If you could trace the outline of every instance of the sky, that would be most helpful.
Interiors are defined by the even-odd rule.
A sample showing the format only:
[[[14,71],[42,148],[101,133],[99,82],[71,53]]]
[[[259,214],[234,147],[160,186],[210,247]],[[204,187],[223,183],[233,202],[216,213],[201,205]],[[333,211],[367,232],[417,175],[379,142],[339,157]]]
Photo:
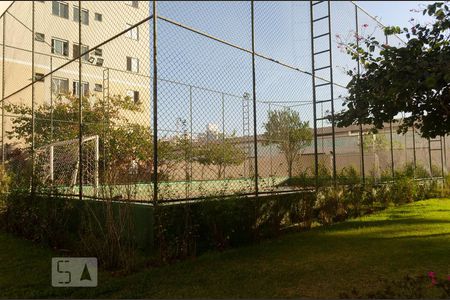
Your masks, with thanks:
[[[184,84],[165,82],[159,83],[159,108],[160,124],[169,130],[177,130],[177,119],[189,120],[189,99],[192,99],[192,118],[194,123],[193,130],[199,132],[204,130],[206,124],[210,123],[219,124],[223,123],[228,135],[235,131],[241,136],[243,130],[242,109],[242,96],[252,91],[251,72],[251,56],[244,52],[223,45],[164,22],[158,24],[159,47],[158,72],[160,77]],[[309,2],[273,2],[255,2],[255,50],[275,60],[280,61],[303,70],[311,70]],[[159,14],[220,38],[247,49],[251,49],[250,7],[247,2],[204,2],[200,1],[182,2],[161,1],[158,6]],[[277,102],[291,107],[299,112],[303,120],[312,121],[312,88],[311,77],[288,68],[282,67],[274,62],[256,57],[256,80],[257,98],[259,102],[257,109],[258,131],[262,131],[262,124],[267,117],[268,110],[277,108]],[[409,11],[413,9],[422,9],[428,3],[424,1],[357,1],[357,4],[385,25],[411,26],[409,22],[411,18],[427,21],[420,13]],[[333,6],[336,10],[332,10],[333,35],[339,34],[348,39],[354,38],[354,8],[350,2],[336,1]],[[347,70],[356,66],[346,53],[339,52],[333,40],[333,49],[334,81],[344,86],[348,81]],[[382,32],[368,16],[360,14],[360,26],[367,23],[367,34],[373,33],[379,40],[384,38]],[[345,89],[335,87],[334,97],[345,97]],[[318,100],[330,99],[329,91],[318,92]],[[0,1],[0,12],[7,8],[11,1]],[[326,65],[327,59],[318,56],[316,68],[321,67],[320,62]],[[322,113],[330,109],[324,104],[321,109]],[[339,101],[335,101],[335,107],[340,106]],[[263,101],[271,101],[270,106]],[[327,28],[322,24],[319,29]]]
[[[402,27],[409,26],[409,20],[413,17],[415,20],[426,21],[430,19],[420,13],[409,11],[413,9],[422,11],[427,5],[432,3],[435,1],[355,1],[358,5],[364,9],[373,16],[377,17],[378,20],[385,25],[396,25]]]

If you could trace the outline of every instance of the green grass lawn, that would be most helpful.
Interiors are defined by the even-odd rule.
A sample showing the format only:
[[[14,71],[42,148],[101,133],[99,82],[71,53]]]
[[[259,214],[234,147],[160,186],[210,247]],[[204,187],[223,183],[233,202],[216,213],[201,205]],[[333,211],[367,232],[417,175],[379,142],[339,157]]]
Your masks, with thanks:
[[[125,277],[113,276],[105,272],[99,275],[99,288],[51,288],[50,283],[50,257],[59,255],[46,248],[0,233],[0,297],[75,297],[79,298],[88,297],[164,298],[247,297],[338,297],[340,292],[347,291],[353,287],[367,291],[380,288],[380,278],[399,279],[406,275],[420,275],[432,270],[443,276],[450,273],[450,199],[434,199],[389,209],[379,213],[324,228],[316,228],[308,232],[287,234],[277,239],[266,241],[259,244],[226,251],[205,254],[195,259],[159,268],[144,270]]]

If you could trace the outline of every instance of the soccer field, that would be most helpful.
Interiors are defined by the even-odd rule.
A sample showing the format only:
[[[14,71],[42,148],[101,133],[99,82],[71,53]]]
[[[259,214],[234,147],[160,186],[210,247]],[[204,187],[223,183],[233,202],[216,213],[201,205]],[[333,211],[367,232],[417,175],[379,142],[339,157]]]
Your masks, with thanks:
[[[254,192],[255,188],[254,179],[244,178],[242,179],[208,180],[186,181],[164,181],[158,183],[158,199],[163,200],[204,197],[219,196],[226,196],[236,194],[245,194]],[[99,187],[98,194],[99,198],[110,198],[120,200],[147,201],[151,201],[153,197],[153,183],[135,183],[133,184],[109,185],[104,185]],[[278,185],[287,179],[287,177],[272,177],[268,178],[259,178],[259,191],[267,191],[276,190]],[[91,185],[83,185],[83,195],[90,197],[95,196],[95,188]],[[58,190],[63,193],[71,193],[68,191],[78,191],[78,186],[69,189],[62,187]]]

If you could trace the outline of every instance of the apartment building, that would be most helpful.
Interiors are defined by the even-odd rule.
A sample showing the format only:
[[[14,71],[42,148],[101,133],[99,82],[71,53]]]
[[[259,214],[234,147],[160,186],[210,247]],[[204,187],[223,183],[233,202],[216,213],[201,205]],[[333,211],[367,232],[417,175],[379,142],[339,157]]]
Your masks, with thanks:
[[[5,38],[1,42],[5,44],[4,94],[7,99],[6,103],[22,103],[31,106],[31,87],[9,97],[13,93],[30,84],[33,77],[38,81],[35,85],[35,105],[49,104],[59,96],[65,94],[78,95],[80,81],[78,61],[69,62],[83,53],[87,53],[82,57],[82,73],[81,79],[82,93],[94,101],[98,97],[119,95],[144,106],[142,113],[127,117],[144,124],[150,124],[150,45],[149,22],[145,22],[139,26],[122,33],[149,16],[150,2],[142,1],[81,1],[81,12],[77,1],[34,1],[34,23],[32,19],[33,5],[31,1],[22,2],[16,1],[5,14],[4,19],[0,26],[5,33]],[[11,129],[11,119],[7,118],[4,122],[6,131]],[[33,43],[35,71],[32,75],[32,58]],[[81,46],[79,42],[80,29],[79,24],[80,12],[81,14]],[[107,42],[95,49],[92,48],[107,40]],[[33,28],[35,33],[32,37]]]

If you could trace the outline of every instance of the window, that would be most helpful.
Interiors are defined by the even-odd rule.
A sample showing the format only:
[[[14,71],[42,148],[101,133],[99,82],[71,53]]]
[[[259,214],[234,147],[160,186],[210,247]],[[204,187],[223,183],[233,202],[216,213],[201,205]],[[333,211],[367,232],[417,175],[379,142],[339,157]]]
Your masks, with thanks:
[[[99,66],[103,66],[103,62],[104,62],[103,58],[97,58],[96,65]]]
[[[135,72],[139,72],[139,60],[137,58],[131,57],[127,57],[127,71]]]
[[[89,83],[83,81],[81,87],[83,96],[89,96]],[[79,86],[79,82],[77,81],[73,81],[73,89],[72,91],[73,95],[78,96]]]
[[[87,52],[89,49],[89,47],[85,45],[81,45],[81,53],[80,52],[80,46],[77,44],[73,44],[73,58],[77,58],[81,55],[80,54],[85,53],[82,58],[82,60],[87,61],[89,60],[89,53]]]
[[[134,103],[138,103],[139,101],[139,91],[127,90],[126,93],[126,97],[130,98]]]
[[[44,82],[44,74],[42,73],[35,73],[34,80],[36,82]]]
[[[130,28],[134,25],[128,24],[126,24],[126,29],[129,29],[125,34],[126,37],[134,40],[138,40],[139,36],[139,34],[138,27]]]
[[[53,15],[68,19],[69,17],[68,8],[68,4],[64,2],[56,1],[52,1],[52,13]]]
[[[96,48],[94,51],[95,56],[103,57],[102,56],[102,49],[100,48]]]
[[[59,78],[53,77],[52,80],[52,91],[55,95],[66,94],[68,93],[69,87],[69,80],[65,78]]]
[[[102,84],[95,84],[94,91],[101,92],[103,89]]]
[[[56,38],[52,38],[52,53],[55,54],[61,55],[68,56],[68,49],[69,45],[68,41],[64,40],[61,40]]]
[[[125,1],[126,4],[133,7],[138,8],[138,1]]]
[[[102,22],[102,14],[98,13],[95,13],[94,15],[94,19],[97,21]]]
[[[45,34],[36,32],[35,35],[35,40],[41,42],[45,42]]]
[[[82,9],[81,18],[81,23],[85,25],[89,25],[89,11],[85,9]],[[76,22],[80,21],[79,20],[79,8],[75,6],[73,8],[73,20]]]

